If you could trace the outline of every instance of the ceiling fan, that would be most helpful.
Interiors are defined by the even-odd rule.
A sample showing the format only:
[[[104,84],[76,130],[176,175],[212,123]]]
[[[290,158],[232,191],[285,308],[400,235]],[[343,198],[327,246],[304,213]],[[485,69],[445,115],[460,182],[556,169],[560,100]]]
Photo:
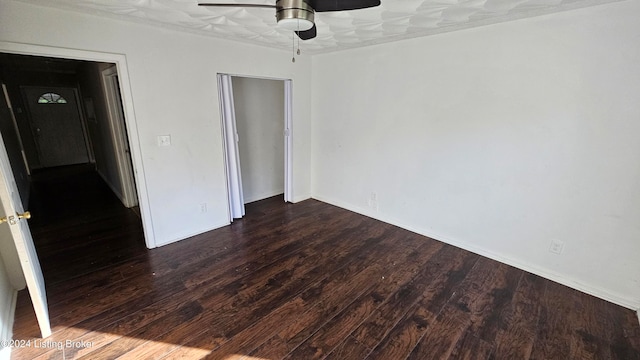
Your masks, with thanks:
[[[216,3],[198,3],[199,6],[220,7],[239,7],[262,8],[272,8],[276,10],[277,25],[289,30],[295,31],[299,38],[303,40],[308,40],[316,37],[317,33],[314,21],[314,16],[315,12],[327,12],[353,10],[375,7],[380,5],[380,0],[276,0],[275,5],[267,4]]]

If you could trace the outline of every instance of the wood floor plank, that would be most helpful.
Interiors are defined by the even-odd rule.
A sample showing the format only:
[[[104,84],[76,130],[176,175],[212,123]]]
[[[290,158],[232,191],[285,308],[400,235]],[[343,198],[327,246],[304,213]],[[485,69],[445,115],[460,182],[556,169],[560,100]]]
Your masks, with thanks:
[[[505,319],[504,326],[498,330],[495,341],[495,350],[492,356],[496,359],[527,359],[530,357],[534,341],[536,337],[541,308],[541,299],[543,298],[546,282],[541,278],[529,273],[524,273],[515,291],[511,306],[511,310]]]
[[[501,314],[505,311],[505,305],[510,302],[514,289],[521,275],[521,271],[506,266],[489,268],[487,262],[481,259],[474,266],[474,272],[468,274],[454,292],[452,298],[447,302],[447,306],[460,321],[460,329],[475,336],[464,336],[456,345],[461,346],[477,345],[479,349],[491,352],[492,348],[483,344],[489,344],[494,337],[492,330],[499,326]],[[385,338],[380,342],[369,356],[373,359],[402,359],[408,356],[427,332],[438,333],[440,328],[430,325],[435,322],[436,315],[428,310],[435,308],[433,301],[437,296],[427,296],[422,299],[408,312]],[[482,284],[479,279],[492,285],[475,287],[470,285]],[[453,353],[464,354],[464,350],[453,348]],[[465,344],[460,341],[469,341],[477,336],[479,340]],[[438,314],[449,317],[455,317],[445,311]],[[482,336],[490,338],[489,342],[483,341]],[[424,345],[428,346],[428,340],[424,340]],[[492,289],[489,293],[486,289]]]
[[[469,324],[469,320],[464,312],[453,307],[451,312],[443,312],[429,325],[425,335],[424,335],[406,358],[409,360],[432,359],[449,359],[451,356],[457,344],[467,331]]]
[[[638,326],[638,319],[633,311],[627,309],[623,309],[612,304],[607,304],[606,310],[608,317],[614,325],[609,329],[610,337],[609,347],[614,359],[629,359],[636,360],[640,359],[640,326]]]
[[[491,358],[498,360],[523,359],[529,359],[531,356],[533,346],[536,338],[536,334],[527,329],[517,326],[513,326],[506,329],[500,329],[496,337],[495,349]]]
[[[435,315],[430,312],[423,306],[417,306],[403,317],[400,321],[378,345],[368,354],[367,359],[404,359],[408,356],[418,343],[425,333],[430,323],[435,319]]]
[[[234,308],[240,309],[244,313],[234,313],[233,323],[221,323],[213,318],[209,326],[220,329],[224,329],[224,333],[220,333],[216,337],[222,343],[228,343],[224,348],[216,350],[216,352],[232,353],[242,349],[246,342],[242,342],[242,329],[250,327],[257,316],[261,319],[268,319],[271,311],[281,303],[286,303],[286,298],[281,298],[264,303],[264,296],[267,292],[261,291],[263,305],[253,299],[248,300],[251,306],[242,306],[242,302],[233,304]],[[371,237],[360,245],[353,248],[344,254],[357,254],[361,257],[369,251],[377,250],[380,254],[384,253],[384,248],[378,248],[377,244],[383,240],[383,234],[377,233],[371,233]],[[335,256],[320,266],[312,259],[308,259],[307,264],[314,264],[315,269],[323,268],[326,270],[332,267],[331,263],[338,268],[345,266],[347,276],[352,272],[346,265],[351,263],[349,256],[345,256],[342,264],[339,256]],[[339,233],[334,236],[340,243],[340,247],[335,244],[328,244],[325,250],[336,254],[342,251],[341,246],[348,246],[352,247],[354,243],[340,241],[345,234]],[[304,298],[309,297],[315,300],[317,293],[322,293],[322,287],[315,289],[313,285],[305,291],[310,295],[300,295]],[[287,285],[283,279],[274,281],[274,277],[267,280],[273,283],[268,286],[286,287]],[[260,332],[252,332],[251,346],[255,346],[259,343],[255,336]],[[280,291],[281,294],[287,294],[287,296],[294,296],[297,292],[290,289],[287,291]],[[287,282],[292,279],[291,274],[284,273]],[[233,336],[235,342],[229,343],[225,338]],[[321,279],[326,279],[326,276],[332,272],[326,272],[322,274]],[[319,286],[323,286],[327,284],[320,280]],[[343,282],[345,279],[338,278],[338,283]],[[254,309],[252,315],[250,310],[252,306]],[[322,258],[329,259],[325,254]],[[313,283],[310,279],[307,283]],[[302,267],[296,266],[297,270]],[[356,259],[356,257],[351,256],[351,258]],[[230,312],[225,310],[225,314]],[[279,310],[275,314],[280,314]],[[318,250],[319,255],[322,251]],[[289,268],[285,266],[284,269]]]
[[[30,223],[45,275],[53,332],[48,341],[58,344],[69,340],[92,346],[76,347],[30,347],[12,349],[12,359],[253,359],[517,359],[640,359],[640,326],[634,312],[511,267],[367,217],[314,200],[287,205],[280,196],[247,204],[246,216],[231,225],[153,250],[145,250],[141,222],[134,211],[124,208],[97,174],[76,167],[35,174],[32,211],[37,215]],[[38,341],[39,331],[27,291],[18,295],[13,338]]]
[[[347,340],[361,344],[375,352],[371,356],[385,359],[385,351],[391,343],[398,348],[404,348],[407,354],[411,351],[424,332],[428,323],[435,314],[429,309],[435,309],[439,312],[440,308],[448,301],[451,291],[460,285],[460,280],[465,278],[478,261],[478,257],[469,253],[457,251],[449,254],[444,253],[435,261],[428,263],[414,278],[380,306],[366,321],[357,328]],[[404,334],[415,335],[416,339],[412,344],[408,344]],[[395,320],[391,321],[386,320],[387,326],[381,326],[386,316]]]
[[[393,264],[383,279],[368,291],[359,296],[342,311],[326,323],[284,358],[289,359],[317,359],[325,356],[338,346],[340,342],[347,338],[349,334],[377,309],[383,301],[390,297],[400,284],[406,284],[423,269],[425,259],[419,259],[426,255],[422,251],[410,253],[408,261],[401,265]],[[455,255],[463,256],[463,252],[455,252],[449,247],[440,247],[431,258],[436,259],[438,264],[444,259],[449,258]]]
[[[197,287],[204,282],[210,282],[212,274],[219,274],[222,270],[239,272],[244,271],[254,271],[273,262],[275,253],[279,256],[299,251],[309,244],[315,244],[320,236],[317,231],[284,230],[285,226],[259,223],[255,225],[263,228],[262,232],[249,232],[250,236],[256,236],[260,240],[247,243],[237,244],[229,249],[225,249],[225,253],[215,255],[221,260],[212,263],[210,257],[205,257],[202,263],[198,263],[197,270],[185,279],[185,285],[189,288]],[[332,219],[327,225],[328,233],[321,234],[323,238],[329,238],[340,231],[351,228],[359,224],[361,220],[351,214],[345,214]],[[319,218],[321,213],[311,217],[295,218],[293,222],[301,221],[308,222]],[[170,262],[177,262],[175,268],[179,267],[185,260],[173,259]],[[270,234],[263,229],[269,229],[275,233]],[[233,264],[232,267],[226,264]]]
[[[472,323],[471,330],[475,336],[489,343],[495,343],[495,339],[499,330],[506,327],[513,310],[512,303],[516,288],[523,275],[523,271],[507,265],[502,264],[499,266],[495,266],[496,272],[491,284],[484,284],[483,287],[492,289],[487,294],[485,301],[471,316]]]
[[[196,293],[185,291],[184,287],[180,286],[160,286],[174,290],[174,299],[167,299],[167,301],[157,303],[146,309],[152,310],[157,307],[160,308],[165,307],[173,301],[179,300],[175,298],[175,294],[179,293],[187,296],[190,298],[197,298],[201,296],[206,288],[199,288],[200,292]],[[149,306],[145,303],[149,300],[151,294],[146,294],[142,299],[132,298],[136,301],[131,301],[130,304],[126,304],[122,306],[123,310],[132,310],[139,306]],[[232,273],[222,278],[226,280],[234,279],[234,276],[239,278],[239,276],[250,277],[250,275],[243,272],[238,274]],[[96,342],[89,336],[83,336],[83,340]],[[128,333],[124,331],[121,327],[119,330],[122,334],[127,335]],[[107,295],[105,293],[97,295],[100,297]],[[65,323],[71,323],[73,322],[67,319]],[[145,325],[141,322],[135,322],[139,325]],[[95,329],[97,324],[93,323],[92,325]],[[79,324],[83,326],[88,324]],[[155,285],[159,285],[157,281]],[[114,331],[108,329],[106,331]]]
[[[452,296],[438,313],[436,321],[420,330],[424,336],[409,355],[410,359],[422,356],[432,356],[440,358],[450,358],[453,352],[464,354],[469,350],[462,347],[468,344],[461,340],[470,338],[462,335],[469,333],[490,344],[495,337],[495,331],[487,331],[487,329],[494,329],[501,324],[500,318],[511,298],[522,271],[501,264],[497,266],[484,258],[480,258],[469,273],[452,292]],[[428,350],[428,345],[438,333],[440,328],[452,335],[451,343],[437,340],[439,346],[434,349]],[[429,317],[424,317],[425,323],[429,323],[435,314],[431,313]],[[421,306],[426,309],[430,306],[426,304]],[[491,352],[492,348],[482,347]],[[445,319],[456,319],[451,322]],[[489,341],[481,338],[488,337]]]
[[[355,265],[359,267],[368,265],[371,273],[367,278],[359,278],[345,274],[330,277],[338,285],[335,290],[324,291],[319,297],[320,303],[296,318],[292,323],[279,332],[262,346],[249,354],[257,357],[270,358],[282,358],[302,343],[364,293],[372,290],[393,273],[414,274],[420,266],[424,266],[444,245],[433,241],[425,241],[417,250],[408,248],[402,249],[396,246],[385,249],[380,253],[360,259]],[[395,244],[399,239],[390,234],[386,237],[391,245]],[[412,266],[407,269],[399,269],[406,265]]]
[[[473,335],[472,331],[468,330],[458,341],[451,354],[450,359],[469,360],[491,359],[494,351],[494,346],[490,343],[483,340]],[[516,356],[510,359],[518,359]]]
[[[572,302],[566,300],[573,298],[575,290],[570,289],[556,283],[548,282],[546,286],[544,297],[543,297],[539,324],[535,342],[532,350],[531,359],[551,359],[570,358],[572,330],[571,315],[573,308]]]
[[[214,348],[225,342],[228,334],[233,332],[230,326],[238,326],[239,323],[234,320],[240,318],[244,319],[243,321],[248,321],[246,317],[237,315],[239,314],[231,312],[222,316],[218,316],[219,320],[214,320],[216,316],[214,313],[208,314],[206,318],[201,319],[202,321],[207,320],[210,326],[215,323],[220,321],[220,318],[227,318],[233,321],[228,329],[225,324],[217,324],[218,328],[222,328],[227,330],[227,333],[222,334],[214,336],[215,340],[212,347]],[[211,339],[197,339],[191,343],[187,343],[187,345],[192,346],[203,346],[198,342],[203,342],[209,344],[211,343]],[[211,336],[212,332],[218,334],[219,332],[213,329],[207,333]],[[236,307],[242,308],[242,303],[235,303]],[[283,293],[291,295],[296,293],[281,292]],[[335,247],[329,246],[328,249],[335,249]],[[362,246],[367,246],[372,244],[365,244]],[[251,307],[246,307],[245,311],[250,308]],[[310,264],[314,263],[313,261],[309,261]],[[258,305],[254,303],[251,305],[255,306]],[[338,236],[338,240],[342,237]],[[233,316],[228,316],[230,314]],[[268,280],[272,280],[271,278]]]
[[[350,335],[342,342],[329,353],[323,359],[329,360],[348,359],[364,359],[371,353],[372,349],[357,339]]]
[[[500,317],[512,298],[519,279],[522,275],[522,271],[503,264],[497,264],[486,258],[480,258],[477,264],[453,294],[447,306],[453,306],[467,314],[473,332],[479,337],[486,341],[493,342],[496,330],[501,326]]]
[[[354,261],[339,269],[334,273],[328,272],[318,281],[312,284],[301,293],[291,300],[287,301],[282,305],[271,308],[267,306],[259,322],[252,321],[244,316],[239,316],[246,320],[235,321],[233,325],[226,327],[227,334],[233,334],[233,337],[214,350],[216,355],[233,354],[241,352],[247,353],[268,339],[278,327],[284,325],[286,321],[298,316],[307,308],[322,300],[319,294],[331,294],[346,282],[356,280],[367,280],[375,269],[371,268],[366,268],[354,258]],[[375,254],[381,255],[388,250],[390,246],[372,246],[370,242],[368,248],[358,252],[359,254],[375,256]],[[364,269],[369,272],[360,272]],[[287,286],[283,283],[278,286]]]
[[[571,357],[583,359],[612,359],[611,350],[606,344],[611,340],[609,329],[616,325],[609,322],[610,318],[606,316],[601,305],[603,301],[576,291],[573,300],[574,307],[572,313],[575,324],[573,327],[573,335],[571,341]]]
[[[382,304],[352,335],[354,339],[372,349],[376,347],[381,339],[392,329],[389,325],[401,319],[404,314],[417,302],[421,299],[423,293],[429,284],[432,275],[438,266],[433,265],[425,269],[424,276],[417,276],[410,282],[402,285],[392,297]]]
[[[88,354],[79,357],[79,359],[113,359],[124,355],[142,343],[144,343],[149,339],[156,339],[168,331],[172,328],[190,320],[202,313],[203,309],[197,302],[190,302],[169,313],[161,318],[154,321],[148,325],[130,334],[130,336],[122,337],[98,349],[92,348],[87,348]]]

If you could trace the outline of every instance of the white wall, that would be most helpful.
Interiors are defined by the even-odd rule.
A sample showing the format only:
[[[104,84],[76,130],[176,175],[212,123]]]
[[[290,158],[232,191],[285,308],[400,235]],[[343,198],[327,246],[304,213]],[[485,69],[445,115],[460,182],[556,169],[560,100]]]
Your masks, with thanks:
[[[225,183],[216,75],[220,73],[289,79],[293,80],[294,101],[293,118],[293,185],[294,201],[310,197],[310,109],[309,82],[311,73],[309,57],[303,56],[293,65],[288,52],[237,43],[78,13],[64,11],[22,3],[0,0],[0,41],[22,43],[109,53],[124,54],[126,58],[140,149],[131,149],[140,152],[149,202],[152,231],[155,235],[156,245],[161,245],[228,224],[226,187]],[[157,135],[171,135],[172,145],[168,147],[157,147]],[[207,203],[208,212],[200,214],[200,203]]]
[[[0,255],[0,341],[4,342],[12,339],[16,296],[16,291],[11,284],[7,275],[7,271]],[[9,355],[11,348],[0,344],[0,359],[9,359]]]
[[[640,308],[640,101],[640,21],[640,2],[629,1],[429,37],[317,56],[313,57],[312,174],[312,194],[318,199],[352,209],[514,265],[631,308]],[[548,252],[552,239],[566,243],[561,256]],[[372,191],[377,194],[378,211],[369,205]]]
[[[244,200],[247,203],[284,193],[284,81],[276,80],[241,77],[232,77],[236,122],[239,138],[238,142]]]

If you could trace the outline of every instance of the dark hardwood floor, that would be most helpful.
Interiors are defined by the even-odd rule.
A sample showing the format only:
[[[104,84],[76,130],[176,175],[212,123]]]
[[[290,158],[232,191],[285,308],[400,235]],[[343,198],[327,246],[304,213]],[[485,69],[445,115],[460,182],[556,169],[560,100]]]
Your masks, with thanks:
[[[286,205],[279,196],[247,205],[247,216],[229,226],[151,251],[145,250],[139,219],[105,191],[98,178],[82,173],[69,175],[74,186],[43,184],[38,195],[47,200],[34,208],[34,219],[30,221],[45,273],[53,333],[46,343],[38,342],[38,326],[26,292],[20,292],[13,339],[32,340],[33,346],[13,349],[13,359],[202,359],[501,359],[640,359],[640,326],[634,312],[508,266],[416,234],[315,200]],[[70,208],[49,204],[54,198],[74,205]],[[38,218],[35,208],[49,215]]]
[[[146,253],[140,218],[134,210],[126,209],[91,166],[79,165],[40,170],[33,173],[29,209],[33,215],[29,223],[47,283],[54,284],[128,260],[134,256]]]

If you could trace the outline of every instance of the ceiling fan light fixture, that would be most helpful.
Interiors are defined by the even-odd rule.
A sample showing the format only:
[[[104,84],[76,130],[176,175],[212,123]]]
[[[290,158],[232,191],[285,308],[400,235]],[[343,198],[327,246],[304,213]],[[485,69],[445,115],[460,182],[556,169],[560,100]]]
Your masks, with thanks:
[[[295,31],[304,31],[309,29],[313,26],[313,22],[305,19],[283,19],[278,21],[278,26],[288,30]]]
[[[314,10],[307,3],[302,0],[278,0],[276,3],[276,8],[277,10],[276,15],[278,26],[279,26],[292,31],[303,31],[311,29],[314,24]]]

